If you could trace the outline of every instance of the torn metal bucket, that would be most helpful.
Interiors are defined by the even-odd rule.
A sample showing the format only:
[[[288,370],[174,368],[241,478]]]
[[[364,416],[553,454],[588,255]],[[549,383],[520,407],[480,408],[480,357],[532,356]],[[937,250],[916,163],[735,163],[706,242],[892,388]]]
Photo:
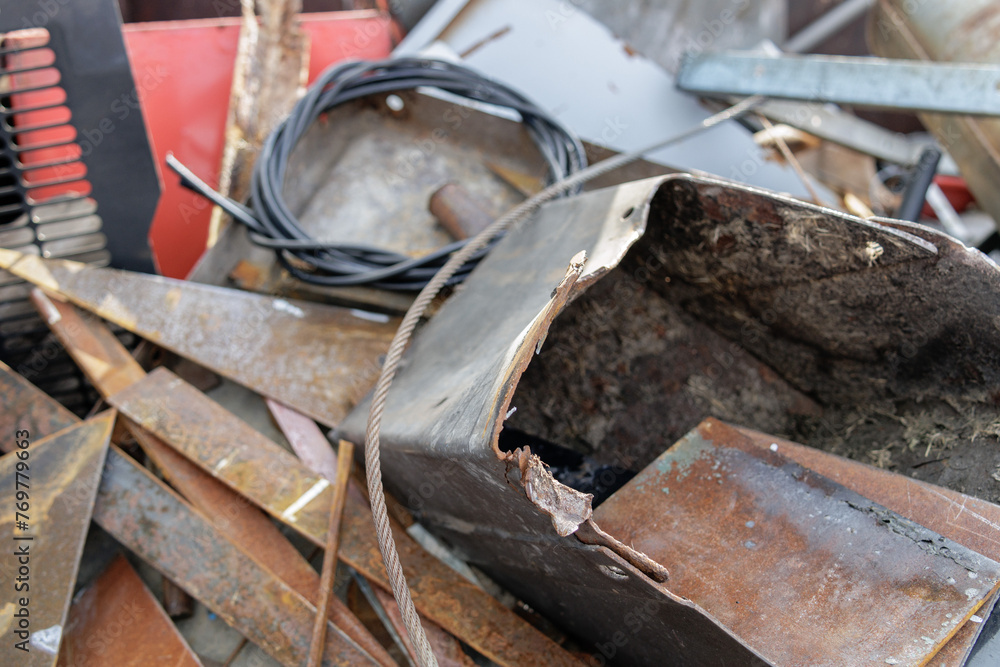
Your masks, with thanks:
[[[389,487],[432,531],[547,616],[584,640],[596,664],[791,664],[711,603],[688,598],[673,587],[672,563],[593,513],[593,496],[606,497],[710,415],[766,432],[796,434],[796,424],[882,401],[947,400],[960,415],[992,410],[988,396],[1000,377],[1000,341],[995,334],[1000,302],[1000,272],[986,257],[928,229],[904,223],[867,221],[758,190],[688,174],[632,182],[549,204],[505,238],[415,338],[389,396],[382,428],[382,470]],[[912,650],[866,645],[871,655],[917,665],[931,658],[961,623],[956,621]],[[984,559],[987,584],[951,597],[967,618],[995,586],[994,562]],[[877,601],[862,596],[853,602],[857,615],[841,624],[863,644],[864,615],[882,613]],[[344,421],[339,435],[363,443],[368,405],[363,403]],[[725,572],[742,572],[745,554],[719,550],[714,566]],[[833,642],[819,644],[815,664],[838,664]],[[582,270],[567,270],[579,251],[587,252]],[[802,584],[792,588],[800,601],[810,599]],[[809,635],[807,627],[791,626],[789,632]]]

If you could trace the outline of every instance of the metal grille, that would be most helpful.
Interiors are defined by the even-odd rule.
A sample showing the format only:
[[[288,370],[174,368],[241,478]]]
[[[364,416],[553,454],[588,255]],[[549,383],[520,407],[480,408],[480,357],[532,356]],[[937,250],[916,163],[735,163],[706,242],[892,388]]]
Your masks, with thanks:
[[[43,28],[34,28],[6,33],[0,43],[0,247],[56,258],[64,258],[102,266],[111,261],[97,203],[90,195],[91,190],[75,129],[70,123],[72,116],[55,53],[49,46],[49,32]],[[51,334],[29,301],[29,286],[0,270],[0,359],[77,413],[85,413],[98,397]],[[122,341],[133,345],[135,337],[125,333]]]

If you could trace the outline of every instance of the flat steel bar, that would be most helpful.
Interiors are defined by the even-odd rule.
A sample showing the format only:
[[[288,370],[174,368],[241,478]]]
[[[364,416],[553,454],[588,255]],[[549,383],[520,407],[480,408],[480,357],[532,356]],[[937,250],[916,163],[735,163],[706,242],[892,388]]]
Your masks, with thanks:
[[[737,430],[714,419],[707,419],[595,510],[594,520],[606,531],[670,569],[669,590],[698,604],[775,665],[918,664],[927,663],[1000,586],[1000,565],[784,458],[774,447],[760,448]]]
[[[290,300],[139,273],[94,267],[66,260],[48,260],[0,248],[0,267],[43,289],[263,395],[277,399],[328,426],[336,426],[373,385],[380,365],[379,358],[386,350],[398,323],[390,317],[361,311]]]
[[[743,52],[730,51],[690,55],[682,64],[676,82],[679,89],[698,94],[759,95],[774,98],[836,103],[857,106],[967,115],[1000,116],[1000,67],[982,64],[936,63],[867,57],[800,55],[765,56]]]
[[[329,481],[305,467],[296,457],[257,432],[166,369],[157,368],[142,381],[108,399],[129,418],[169,444],[206,471],[320,547],[325,545],[331,489]],[[422,549],[400,526],[394,524],[394,536],[417,609],[456,637],[500,665],[544,664],[549,665],[579,664],[574,657],[495,600]],[[346,502],[339,557],[380,587],[391,590],[374,534],[371,511],[358,495],[351,493]]]
[[[210,521],[129,457],[113,448],[106,464],[94,513],[94,520],[117,540],[183,588],[240,633],[284,665],[298,667],[306,661],[312,622],[317,609],[299,594],[222,535]],[[328,627],[323,665],[351,665],[374,664],[356,644],[331,623]]]
[[[214,523],[226,537],[252,554],[254,558],[311,603],[315,603],[319,592],[319,575],[265,514],[247,500],[203,471],[153,435],[125,419],[125,423],[139,444],[156,466],[180,493]],[[91,315],[84,316],[74,305],[51,299],[36,288],[30,296],[43,317],[74,360],[104,397],[144,378],[146,374],[106,326]],[[393,661],[384,648],[338,598],[329,605],[329,618],[382,666],[391,667]]]
[[[119,555],[97,579],[76,597],[70,609],[58,662],[58,667],[71,667],[83,665],[113,665],[117,667],[201,667],[202,663],[124,556]]]
[[[0,665],[55,666],[87,533],[89,528],[102,469],[108,449],[115,413],[111,410],[43,438],[41,433],[4,433],[3,438],[18,438],[17,451],[0,458],[0,532],[8,542],[10,552],[0,573],[0,634],[5,638],[0,647]]]
[[[0,452],[9,452],[17,448],[12,434],[20,430],[26,430],[34,436],[39,437],[54,433],[79,422],[75,415],[41,391],[4,363],[0,361],[0,433],[5,437],[0,437]]]

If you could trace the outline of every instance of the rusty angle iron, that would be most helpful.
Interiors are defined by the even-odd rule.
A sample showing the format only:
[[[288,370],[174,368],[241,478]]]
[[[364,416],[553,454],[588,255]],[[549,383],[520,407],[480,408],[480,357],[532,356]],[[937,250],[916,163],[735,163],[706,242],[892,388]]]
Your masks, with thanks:
[[[670,589],[707,610],[775,665],[922,664],[936,653],[1000,586],[1000,565],[784,458],[776,447],[760,448],[736,429],[710,418],[654,461],[595,511],[595,519],[603,528],[671,569]]]
[[[71,261],[48,260],[0,248],[0,267],[125,329],[271,398],[277,399],[331,427],[337,424],[376,380],[380,357],[386,350],[398,323],[387,316],[361,311],[271,297],[162,277],[108,269],[99,269]]]
[[[320,579],[315,570],[268,518],[257,507],[210,476],[151,434],[124,419],[127,427],[149,458],[179,492],[215,524],[218,530],[311,603],[316,603]],[[83,316],[73,304],[53,300],[36,288],[30,297],[44,319],[79,367],[104,397],[123,389],[145,377],[146,373],[106,326],[93,316]],[[371,658],[383,665],[393,665],[391,657],[340,600],[334,598],[330,607],[329,619],[360,646]]]
[[[391,390],[382,423],[382,467],[387,486],[435,534],[549,618],[586,642],[594,660],[642,664],[761,664],[765,660],[702,607],[671,592],[671,582],[658,583],[621,538],[590,517],[590,498],[553,480],[540,459],[523,448],[505,452],[499,442],[505,420],[518,424],[515,408],[543,411],[567,398],[557,395],[536,397],[534,405],[519,405],[518,384],[558,321],[596,285],[614,275],[638,276],[652,293],[677,299],[685,310],[775,369],[786,382],[821,399],[950,391],[969,383],[968,368],[977,368],[976,386],[986,388],[1000,382],[1000,345],[993,320],[1000,298],[1000,276],[992,263],[942,235],[914,225],[867,221],[748,187],[693,175],[674,175],[629,183],[549,203],[497,244],[462,287],[416,335]],[[907,338],[906,324],[911,316],[925,327],[926,337],[913,356],[889,357]],[[364,442],[368,403],[360,404],[340,427],[340,437]],[[568,421],[600,420],[584,406],[563,406]],[[588,255],[579,277],[567,279],[567,266],[581,250]],[[939,309],[937,300],[947,298],[951,308]],[[616,321],[601,323],[615,333]]]
[[[99,577],[76,597],[70,609],[58,662],[59,667],[71,667],[75,665],[106,664],[121,667],[201,667],[201,662],[124,556],[119,554]]]
[[[0,459],[0,528],[8,538],[11,552],[3,569],[3,593],[0,597],[0,630],[6,639],[0,649],[0,662],[12,665],[55,665],[94,505],[114,421],[114,411],[108,411],[93,418],[44,437],[40,433],[12,432],[3,436],[17,441],[17,449]]]

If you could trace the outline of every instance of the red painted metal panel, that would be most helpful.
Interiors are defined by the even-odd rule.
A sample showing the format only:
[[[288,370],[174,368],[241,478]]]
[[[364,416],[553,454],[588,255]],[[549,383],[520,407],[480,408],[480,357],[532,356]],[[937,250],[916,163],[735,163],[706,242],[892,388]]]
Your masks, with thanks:
[[[136,83],[137,94],[150,132],[155,159],[164,176],[163,191],[149,235],[157,265],[162,274],[183,279],[204,250],[211,209],[203,199],[180,187],[179,180],[162,167],[166,153],[171,152],[209,182],[216,182],[224,143],[224,130],[239,33],[239,19],[223,18],[199,20],[131,24],[124,27],[125,42]],[[375,11],[361,11],[302,15],[302,25],[310,40],[309,81],[328,65],[347,58],[385,58],[391,50],[391,21]],[[123,100],[124,109],[135,98]]]

